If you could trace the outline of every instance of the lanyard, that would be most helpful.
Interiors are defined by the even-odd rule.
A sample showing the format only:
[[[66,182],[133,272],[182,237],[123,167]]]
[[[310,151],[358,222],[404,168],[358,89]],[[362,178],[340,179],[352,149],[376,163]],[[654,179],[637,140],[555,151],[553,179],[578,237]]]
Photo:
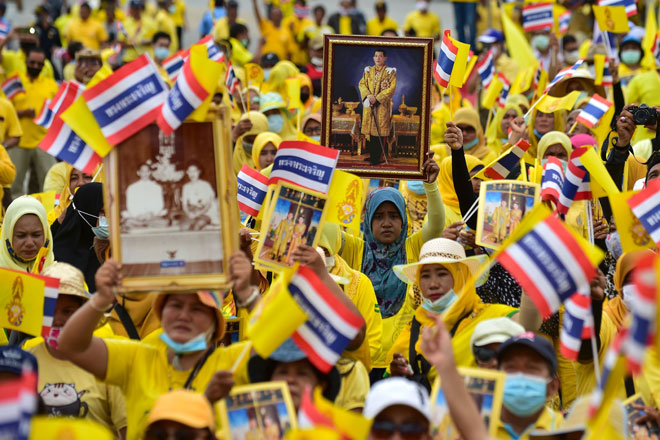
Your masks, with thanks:
[[[199,360],[190,374],[184,385],[184,389],[192,389],[191,387],[192,383],[198,374],[205,362],[215,349],[215,345],[212,345],[205,353],[203,357]]]

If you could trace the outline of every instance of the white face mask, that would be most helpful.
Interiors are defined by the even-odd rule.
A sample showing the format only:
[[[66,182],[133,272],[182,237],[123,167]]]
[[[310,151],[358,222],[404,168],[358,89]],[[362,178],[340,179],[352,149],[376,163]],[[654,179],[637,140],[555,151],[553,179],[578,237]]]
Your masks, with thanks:
[[[311,63],[312,64],[317,67],[321,67],[323,64],[323,59],[319,57],[312,57],[310,61]]]
[[[567,64],[573,64],[578,60],[579,56],[579,50],[576,50],[572,51],[564,52],[564,59]]]
[[[419,1],[417,2],[416,3],[416,9],[422,12],[428,10],[428,6],[429,6],[428,2],[424,1]]]
[[[631,313],[633,312],[634,294],[635,296],[634,289],[634,285],[631,284],[623,286],[622,291],[623,296],[622,299],[623,302],[629,312]]]
[[[324,257],[325,259],[325,265],[327,270],[330,271],[335,265],[335,256],[333,255]]]

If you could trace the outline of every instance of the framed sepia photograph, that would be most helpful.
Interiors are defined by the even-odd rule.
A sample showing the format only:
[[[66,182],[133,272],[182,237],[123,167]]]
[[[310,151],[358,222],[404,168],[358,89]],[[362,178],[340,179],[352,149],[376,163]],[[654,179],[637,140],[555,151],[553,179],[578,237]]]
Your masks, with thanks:
[[[228,397],[221,403],[224,407],[221,411],[221,424],[224,433],[223,438],[228,440],[267,439],[283,439],[286,432],[297,427],[295,411],[286,382],[268,382],[257,384],[234,387]]]
[[[426,38],[410,38],[340,35],[325,35],[321,144],[340,151],[337,168],[348,171],[364,178],[383,177],[410,179],[422,179],[424,156],[429,147],[431,69],[433,53],[433,40]]]
[[[474,400],[480,413],[483,417],[491,437],[495,438],[497,434],[497,423],[490,423],[494,420],[499,420],[505,379],[505,374],[501,371],[473,368],[459,368],[459,372],[464,379],[467,390]],[[451,419],[448,405],[438,377],[434,383],[431,395],[432,410],[431,414],[432,434],[433,439],[453,440],[461,438]]]
[[[105,159],[106,184],[104,190],[106,213],[109,219],[113,257],[122,265],[122,291],[190,291],[198,289],[221,289],[229,286],[228,258],[237,246],[237,226],[239,221],[236,202],[236,186],[229,157],[230,129],[228,112],[220,112],[218,119],[202,122],[186,122],[169,136],[163,134],[155,124],[148,126],[114,148]]]
[[[255,262],[262,267],[277,271],[293,266],[292,252],[301,244],[316,246],[320,237],[320,233],[325,217],[326,196],[285,182],[279,182],[275,188],[268,208],[268,212],[264,217],[260,236],[262,238],[257,249]]]
[[[506,238],[515,231],[525,215],[532,209],[539,196],[539,184],[520,181],[497,180],[488,182],[482,182],[480,192],[476,237],[476,244],[496,250]]]

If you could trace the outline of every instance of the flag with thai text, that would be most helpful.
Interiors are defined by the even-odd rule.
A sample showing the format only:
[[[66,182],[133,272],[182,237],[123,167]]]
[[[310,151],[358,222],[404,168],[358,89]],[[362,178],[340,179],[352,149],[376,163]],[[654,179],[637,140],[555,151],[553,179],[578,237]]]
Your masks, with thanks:
[[[268,178],[256,170],[244,164],[237,176],[238,190],[237,194],[239,209],[243,212],[251,216],[256,217],[260,211],[268,189]]]
[[[537,3],[525,4],[523,7],[523,27],[525,32],[529,32],[537,30],[550,29],[554,26],[553,3],[551,2],[546,2],[542,3]]]
[[[276,184],[280,181],[288,182],[320,193],[327,194],[339,156],[338,150],[299,141],[284,141],[280,145],[275,157],[268,184]]]

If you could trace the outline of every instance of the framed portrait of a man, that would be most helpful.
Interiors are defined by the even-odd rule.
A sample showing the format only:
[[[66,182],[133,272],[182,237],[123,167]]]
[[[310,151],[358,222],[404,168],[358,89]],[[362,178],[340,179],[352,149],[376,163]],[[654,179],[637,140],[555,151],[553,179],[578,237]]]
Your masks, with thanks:
[[[202,122],[186,122],[171,135],[166,135],[154,124],[148,126],[114,148],[105,159],[106,177],[107,183],[104,187],[106,212],[110,225],[113,258],[122,264],[122,291],[149,291],[153,290],[184,291],[199,289],[220,289],[229,286],[228,258],[236,247],[238,218],[235,183],[226,177],[232,175],[229,157],[230,132],[228,115],[222,111],[216,120]]]
[[[337,167],[363,177],[383,177],[411,179],[423,178],[424,156],[429,146],[431,70],[432,60],[432,38],[403,38],[337,35],[325,35],[321,144],[339,150],[340,154]]]

